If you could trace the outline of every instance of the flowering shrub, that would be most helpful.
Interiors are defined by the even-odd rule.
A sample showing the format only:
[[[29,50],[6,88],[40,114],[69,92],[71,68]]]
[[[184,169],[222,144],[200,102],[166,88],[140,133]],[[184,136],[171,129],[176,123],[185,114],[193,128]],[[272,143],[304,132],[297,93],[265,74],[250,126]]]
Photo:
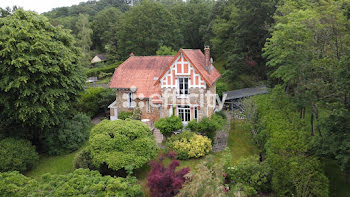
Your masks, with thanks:
[[[208,137],[200,135],[195,134],[188,131],[184,131],[184,132],[173,137],[169,139],[169,145],[170,149],[174,150],[178,155],[177,159],[183,159],[198,158],[206,155],[210,152],[212,148],[211,141]]]

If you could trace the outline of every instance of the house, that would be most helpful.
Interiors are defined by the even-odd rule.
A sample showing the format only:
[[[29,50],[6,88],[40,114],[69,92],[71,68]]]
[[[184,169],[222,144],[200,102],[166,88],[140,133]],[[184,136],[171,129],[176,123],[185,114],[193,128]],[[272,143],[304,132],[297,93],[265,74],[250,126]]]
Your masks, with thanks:
[[[106,56],[103,54],[99,54],[95,56],[94,57],[91,61],[91,64],[96,64],[94,63],[102,62],[106,60]]]
[[[180,49],[176,56],[136,56],[132,55],[116,69],[108,87],[116,89],[116,100],[108,107],[110,108],[111,120],[117,119],[120,112],[139,109],[141,112],[141,118],[156,121],[157,119],[170,116],[174,114],[180,117],[185,125],[190,121],[195,119],[199,120],[205,117],[209,117],[214,113],[216,105],[216,83],[221,75],[213,66],[209,47],[204,47],[205,54],[199,49]]]

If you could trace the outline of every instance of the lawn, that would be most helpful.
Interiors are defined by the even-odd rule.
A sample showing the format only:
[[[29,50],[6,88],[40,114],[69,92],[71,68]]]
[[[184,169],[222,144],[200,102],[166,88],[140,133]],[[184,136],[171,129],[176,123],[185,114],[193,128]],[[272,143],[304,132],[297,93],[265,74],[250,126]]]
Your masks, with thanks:
[[[25,175],[36,179],[40,179],[40,177],[44,174],[48,173],[55,174],[66,174],[74,171],[73,167],[73,163],[75,155],[79,150],[78,150],[74,152],[66,155],[54,156],[40,155],[40,159],[39,160],[30,171],[26,172]]]

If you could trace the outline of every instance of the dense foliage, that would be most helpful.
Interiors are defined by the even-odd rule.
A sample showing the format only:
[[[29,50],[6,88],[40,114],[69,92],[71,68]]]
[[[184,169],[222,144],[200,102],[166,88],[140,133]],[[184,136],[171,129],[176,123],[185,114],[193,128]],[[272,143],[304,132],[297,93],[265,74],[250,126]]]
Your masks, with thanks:
[[[122,120],[124,120],[132,117],[133,113],[132,111],[124,111],[122,112],[121,112],[118,114],[118,118]]]
[[[176,160],[172,160],[166,168],[163,163],[164,157],[162,156],[156,161],[151,161],[149,166],[153,167],[147,177],[147,185],[150,189],[152,197],[171,197],[176,195],[181,188],[183,183],[185,182],[185,175],[190,172],[190,168],[176,169],[180,164],[180,162]],[[174,154],[170,154],[170,159],[174,159]]]
[[[57,155],[69,153],[79,149],[88,138],[89,136],[90,118],[84,114],[77,113],[72,119],[68,119],[61,123],[57,129],[54,129],[54,132],[47,133],[42,137],[41,141],[44,147],[43,149],[50,155]]]
[[[100,112],[104,112],[110,104],[114,101],[115,101],[115,90],[111,89],[106,89],[101,87],[98,87],[94,88],[89,88],[85,90],[85,91],[81,93],[81,96],[76,105],[77,112],[78,111],[82,112],[92,117],[96,115]]]
[[[268,192],[270,189],[271,178],[270,169],[266,161],[260,163],[257,157],[251,156],[253,157],[244,158],[240,159],[237,163],[234,164],[230,161],[225,164],[225,171],[227,175],[227,178],[232,188],[230,189],[237,191],[242,191],[245,195],[250,196],[256,195],[261,192]]]
[[[176,131],[179,130],[183,128],[183,125],[181,120],[180,117],[174,116],[169,116],[171,117],[161,118],[155,122],[155,127],[159,129],[162,134],[166,136],[171,136],[175,130]]]
[[[0,166],[0,172],[13,171],[17,171],[24,172],[28,169],[32,167],[33,165],[39,158],[38,154],[35,149],[35,146],[32,145],[30,141],[22,139],[9,138],[5,138],[0,140],[0,159],[1,157]]]
[[[344,171],[349,171],[350,147],[348,143],[349,139],[349,122],[346,121],[349,113],[349,60],[349,44],[350,40],[349,17],[348,13],[349,9],[349,1],[332,1],[285,1],[283,5],[278,8],[275,17],[277,23],[272,30],[272,37],[267,40],[264,51],[264,55],[268,60],[267,64],[271,70],[271,81],[282,86],[291,97],[290,102],[295,103],[301,120],[309,122],[308,130],[311,136],[313,136],[310,140],[312,143],[310,150],[311,154],[330,159],[336,159]],[[306,166],[309,161],[304,161]]]
[[[30,193],[33,192],[34,188],[37,186],[37,182],[33,179],[25,176],[17,171],[11,171],[13,172],[8,172],[0,173],[0,194],[3,196],[20,197],[29,196]]]
[[[199,122],[196,121],[198,120],[193,120],[188,123],[187,128],[194,132],[198,132],[202,134],[208,136],[213,142],[215,139],[216,131],[222,130],[226,122],[224,118],[226,116],[222,114],[213,114],[210,118],[206,117],[202,118],[203,119]]]
[[[82,168],[87,169],[95,170],[97,169],[93,164],[90,152],[87,148],[84,148],[84,149],[80,151],[75,155],[73,163],[73,167],[76,169]]]
[[[223,170],[224,166],[224,162],[220,161],[216,162],[212,156],[208,156],[207,158],[199,163],[193,171],[186,175],[186,180],[182,188],[177,195],[177,197],[198,196],[212,196],[221,197],[230,196],[234,196],[233,193],[228,193],[227,190],[228,190],[225,186],[225,175]]]
[[[311,136],[307,130],[306,121],[300,118],[298,113],[295,112],[296,106],[291,102],[289,97],[279,89],[275,88],[274,92],[269,95],[259,96],[255,99],[257,106],[257,111],[259,118],[257,125],[259,131],[255,138],[261,145],[263,150],[266,155],[266,159],[271,169],[272,175],[272,188],[277,194],[283,196],[288,195],[302,195],[300,194],[319,196],[328,196],[328,180],[324,173],[318,158],[310,154],[310,146]]]
[[[88,149],[89,149],[94,166],[99,167],[105,164],[108,168],[116,171],[121,169],[130,170],[141,167],[157,155],[157,149],[158,149],[151,131],[145,124],[140,121],[128,119],[129,120],[117,120],[113,121],[105,120],[101,122],[91,130]]]
[[[28,12],[18,9],[13,15],[0,19],[0,95],[0,127],[11,126],[16,128],[20,128],[21,132],[27,131],[28,137],[37,137],[42,128],[46,128],[58,125],[60,121],[70,107],[70,103],[76,100],[82,88],[84,76],[79,62],[80,56],[80,52],[74,45],[75,41],[69,33],[61,28],[52,26],[46,17],[38,15],[32,12]],[[15,135],[16,130],[9,131]]]
[[[120,58],[126,58],[130,53],[134,53],[136,55],[154,55],[160,46],[165,45],[177,49],[179,48],[180,32],[174,16],[161,4],[154,1],[143,1],[140,5],[133,7],[122,16],[118,33],[117,35],[118,39],[118,54]]]
[[[184,159],[197,158],[202,157],[206,155],[211,151],[212,147],[211,141],[208,137],[196,134],[189,131],[184,131],[181,133],[176,135],[169,138],[168,141],[169,148],[177,153],[177,158],[180,159]]]
[[[141,188],[137,183],[136,178],[129,177],[125,179],[123,178],[113,178],[109,176],[102,176],[96,171],[92,171],[85,169],[79,169],[71,173],[64,175],[53,175],[47,174],[41,177],[40,181],[35,181],[35,180],[24,176],[16,172],[0,173],[0,191],[2,195],[9,196],[144,196]]]

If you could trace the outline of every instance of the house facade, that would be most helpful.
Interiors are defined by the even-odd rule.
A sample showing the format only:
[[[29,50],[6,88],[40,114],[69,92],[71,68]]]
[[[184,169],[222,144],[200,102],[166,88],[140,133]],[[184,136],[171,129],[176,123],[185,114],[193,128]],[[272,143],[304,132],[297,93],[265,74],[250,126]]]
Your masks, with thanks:
[[[210,58],[210,49],[206,46],[204,54],[198,49],[180,49],[175,56],[131,56],[116,69],[108,87],[116,89],[116,100],[109,106],[110,110],[111,120],[118,119],[118,115],[124,111],[132,111],[137,110],[141,111],[141,119],[146,119],[154,121],[160,118],[176,115],[180,117],[185,125],[192,120],[199,120],[205,117],[209,117],[214,113],[216,106],[216,82],[221,76],[212,64],[212,58]]]

